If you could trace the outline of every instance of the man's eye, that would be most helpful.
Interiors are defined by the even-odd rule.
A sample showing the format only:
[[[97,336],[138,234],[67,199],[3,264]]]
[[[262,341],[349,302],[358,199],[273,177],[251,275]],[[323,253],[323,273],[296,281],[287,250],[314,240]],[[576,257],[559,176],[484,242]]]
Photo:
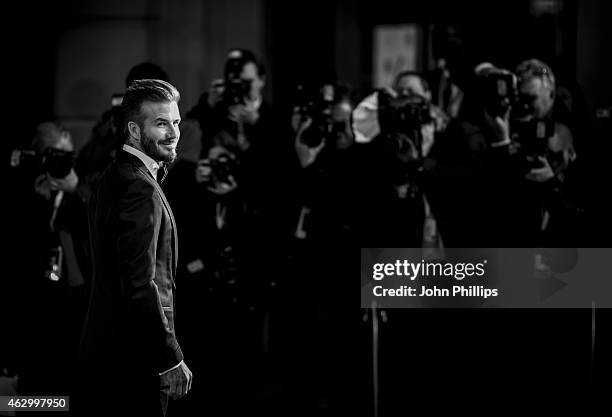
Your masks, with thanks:
[[[159,127],[163,127],[166,126],[166,123],[164,122],[161,122],[157,123],[158,128]]]

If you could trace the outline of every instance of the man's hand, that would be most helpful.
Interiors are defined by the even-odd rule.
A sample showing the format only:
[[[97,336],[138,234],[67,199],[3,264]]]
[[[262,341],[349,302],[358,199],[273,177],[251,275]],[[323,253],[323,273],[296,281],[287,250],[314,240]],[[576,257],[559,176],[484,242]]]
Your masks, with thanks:
[[[60,190],[71,193],[75,191],[79,182],[79,178],[73,168],[70,172],[66,177],[62,178],[56,178],[49,176],[50,189],[54,190]]]
[[[212,193],[218,195],[224,195],[229,193],[235,190],[238,186],[237,182],[230,173],[224,181],[214,181],[207,186],[207,190]]]
[[[230,119],[240,123],[245,123],[250,125],[254,125],[259,119],[259,112],[255,108],[253,103],[248,102],[245,104],[239,104],[233,105],[228,108],[228,113]]]
[[[229,174],[225,180],[220,182],[216,181],[213,175],[210,159],[206,158],[204,159],[200,159],[197,166],[195,174],[197,183],[206,185],[207,190],[217,195],[225,195],[236,189],[238,185],[233,175]]]
[[[190,391],[192,383],[192,374],[183,360],[178,367],[166,372],[160,376],[160,387],[162,392],[163,392],[175,400],[181,398]]]
[[[422,139],[421,150],[422,154],[424,157],[428,155],[430,151],[434,144],[435,136],[435,127],[433,123],[429,123],[421,126],[421,135]]]
[[[493,143],[499,144],[506,143],[510,143],[510,139],[509,116],[510,110],[509,108],[503,116],[498,116],[492,117],[489,113],[485,111],[485,119],[487,123],[490,127],[493,133],[493,138],[492,136]]]
[[[48,175],[44,174],[37,177],[34,183],[34,188],[37,193],[42,196],[49,201],[51,194],[51,190]]]
[[[302,123],[297,132],[295,141],[294,145],[301,167],[305,168],[313,163],[316,159],[318,155],[325,145],[325,139],[322,140],[320,145],[314,148],[307,146],[302,140],[302,136],[307,129],[311,126],[312,122],[312,118],[306,118]]]
[[[195,173],[196,182],[200,184],[205,183],[211,181],[212,172],[212,168],[210,164],[210,160],[207,158],[203,159],[199,159],[197,167]]]
[[[536,168],[531,169],[525,176],[526,179],[540,183],[545,182],[551,179],[555,176],[554,172],[546,158],[540,155],[538,158],[541,163],[542,163],[542,167]]]
[[[216,79],[212,81],[207,98],[208,105],[212,108],[216,106],[221,102],[223,98],[224,84],[224,79]]]

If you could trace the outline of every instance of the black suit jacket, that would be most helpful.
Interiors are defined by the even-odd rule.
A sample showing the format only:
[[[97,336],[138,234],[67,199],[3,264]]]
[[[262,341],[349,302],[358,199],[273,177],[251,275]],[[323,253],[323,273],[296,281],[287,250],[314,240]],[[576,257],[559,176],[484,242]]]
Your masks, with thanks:
[[[175,221],[167,200],[159,185],[140,159],[124,151],[120,151],[116,161],[110,165],[101,177],[91,197],[88,214],[91,237],[93,272],[93,281],[90,304],[82,345],[82,357],[103,373],[105,367],[110,366],[116,370],[120,366],[148,375],[155,375],[177,365],[183,358],[174,330],[174,310],[175,278],[177,266],[177,238]]]

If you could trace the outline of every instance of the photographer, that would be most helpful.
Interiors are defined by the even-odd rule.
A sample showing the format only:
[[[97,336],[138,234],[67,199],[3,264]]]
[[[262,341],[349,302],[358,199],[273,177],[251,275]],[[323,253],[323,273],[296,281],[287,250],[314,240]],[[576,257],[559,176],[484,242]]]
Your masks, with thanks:
[[[16,178],[14,185],[21,188],[15,190],[15,212],[11,214],[13,231],[9,259],[19,267],[16,289],[20,295],[19,300],[28,300],[15,308],[16,328],[24,328],[27,334],[14,338],[25,343],[19,350],[23,360],[20,366],[20,394],[40,392],[49,392],[53,389],[68,390],[67,381],[63,379],[70,372],[58,366],[72,366],[87,301],[85,287],[90,275],[90,261],[88,249],[87,224],[85,205],[76,193],[79,179],[74,167],[74,148],[70,133],[57,123],[45,122],[38,126],[30,149],[13,151],[11,162]],[[43,351],[30,349],[50,340],[56,340],[54,344]],[[34,333],[27,330],[35,327],[40,330]]]
[[[367,163],[370,168],[367,181],[368,203],[362,204],[361,220],[364,236],[371,242],[370,246],[381,245],[387,247],[394,245],[404,247],[439,246],[441,242],[429,204],[424,197],[424,185],[430,169],[430,152],[434,144],[435,135],[446,128],[446,119],[430,102],[431,95],[427,82],[418,73],[407,71],[398,74],[392,88],[380,90],[360,103],[354,113],[357,141],[368,143],[370,159]]]
[[[267,330],[274,286],[282,268],[270,268],[269,264],[282,261],[280,223],[284,213],[280,202],[285,160],[282,155],[272,108],[263,98],[262,91],[265,85],[265,69],[253,53],[243,49],[234,49],[228,52],[223,79],[213,81],[211,89],[202,95],[197,106],[187,113],[187,118],[198,121],[202,132],[200,156],[192,173],[195,183],[188,193],[186,217],[176,219],[179,225],[185,225],[186,253],[179,270],[180,278],[203,290],[193,294],[207,293],[206,307],[210,320],[206,324],[214,338],[221,343],[201,345],[195,336],[190,342],[197,348],[220,360],[211,369],[210,362],[193,365],[200,366],[211,376],[209,389],[215,399],[214,406],[223,407],[235,400],[226,397],[237,390],[240,397],[252,392],[268,350]],[[263,235],[273,242],[274,250],[262,243]],[[175,187],[183,193],[183,183]],[[169,173],[169,188],[174,179]],[[235,386],[235,380],[240,380],[240,386]],[[199,306],[201,300],[193,300]]]
[[[560,196],[568,166],[575,157],[571,134],[567,126],[555,122],[553,116],[555,81],[551,70],[543,64],[533,67],[535,61],[518,65],[517,74],[485,63],[476,67],[470,106],[465,106],[472,112],[464,112],[459,134],[466,140],[469,174],[463,192],[474,197],[467,201],[469,209],[463,213],[470,217],[463,223],[472,225],[473,245],[531,247],[543,245],[550,219],[549,207],[561,204]]]
[[[280,236],[285,214],[282,208],[285,202],[277,191],[279,187],[287,186],[284,176],[278,174],[286,171],[288,147],[281,139],[280,133],[282,126],[277,119],[272,106],[265,101],[262,94],[266,79],[264,66],[251,51],[243,49],[231,49],[228,54],[224,70],[224,78],[213,81],[210,91],[202,95],[197,106],[188,113],[187,117],[199,121],[202,133],[202,148],[201,159],[206,159],[208,150],[219,145],[234,155],[237,163],[234,175],[234,179],[242,197],[253,211],[257,212],[258,222],[264,230],[276,236]],[[209,182],[209,170],[205,167],[201,167],[195,172],[199,182]],[[213,192],[209,197],[216,198]]]
[[[256,148],[264,146],[273,139],[269,137],[273,121],[271,106],[265,102],[262,93],[265,83],[265,69],[252,52],[244,49],[234,49],[229,51],[225,65],[223,78],[212,81],[210,90],[203,94],[195,108],[188,112],[188,117],[199,121],[203,135],[202,140],[204,144],[212,143],[223,146],[235,152],[246,153],[252,146]]]
[[[348,86],[337,83],[325,83],[320,87],[304,93],[295,107],[292,119],[292,127],[295,133],[294,146],[298,164],[294,201],[297,207],[294,236],[300,239],[306,239],[310,242],[321,242],[342,244],[351,241],[354,227],[354,201],[358,184],[357,173],[358,148],[354,146],[354,135],[352,127],[352,116],[353,107]]]
[[[575,236],[580,210],[568,187],[568,179],[573,175],[574,163],[577,157],[574,147],[574,136],[565,117],[567,113],[561,102],[557,100],[558,90],[556,80],[550,67],[536,58],[520,62],[515,71],[518,78],[518,101],[511,112],[514,120],[512,137],[518,148],[518,152],[528,163],[526,175],[528,197],[535,202],[535,209],[541,213],[538,217],[539,235],[539,244],[558,245],[564,240],[570,239]]]
[[[342,312],[336,309],[336,302],[347,289],[340,278],[344,272],[343,268],[354,254],[352,250],[356,236],[356,213],[361,195],[361,146],[355,144],[352,122],[353,104],[350,87],[340,82],[324,82],[298,86],[291,119],[293,154],[291,158],[293,165],[291,172],[292,186],[289,190],[292,201],[288,211],[291,215],[291,251],[287,270],[292,271],[291,277],[279,283],[279,314],[277,318],[282,376],[287,382],[289,397],[304,409],[321,406],[316,401],[333,402],[337,397],[340,377],[337,365],[342,355],[335,347],[340,345],[338,328]],[[319,381],[314,388],[311,381]],[[302,358],[297,364],[295,357]]]
[[[205,230],[212,230],[224,236],[211,249],[207,257],[216,258],[229,247],[240,259],[239,264],[249,264],[251,268],[264,267],[264,255],[259,251],[264,250],[258,240],[264,234],[271,236],[272,240],[279,239],[278,214],[281,210],[276,189],[279,178],[279,172],[283,172],[283,158],[279,157],[275,121],[271,106],[263,100],[262,90],[265,85],[265,69],[252,52],[244,49],[229,50],[225,66],[223,79],[213,81],[211,90],[202,96],[197,106],[188,113],[188,117],[199,121],[202,133],[202,145],[200,159],[197,164],[195,174],[202,211],[207,216],[198,220]],[[248,309],[264,302],[264,296],[255,291],[248,301],[242,296],[243,307]],[[252,274],[251,281],[256,276],[273,278],[266,274]]]
[[[50,232],[49,243],[56,242],[58,249],[61,245],[65,265],[57,265],[64,274],[47,271],[47,277],[54,281],[65,280],[72,287],[81,286],[85,283],[83,277],[88,271],[87,240],[87,226],[83,203],[76,194],[79,178],[74,167],[74,148],[70,133],[58,124],[53,122],[45,122],[38,126],[32,145],[32,150],[17,150],[13,152],[11,165],[21,170],[21,175],[32,180],[34,207],[49,206],[42,209],[49,212],[49,216],[43,216],[46,225],[38,231],[40,232],[46,229]]]

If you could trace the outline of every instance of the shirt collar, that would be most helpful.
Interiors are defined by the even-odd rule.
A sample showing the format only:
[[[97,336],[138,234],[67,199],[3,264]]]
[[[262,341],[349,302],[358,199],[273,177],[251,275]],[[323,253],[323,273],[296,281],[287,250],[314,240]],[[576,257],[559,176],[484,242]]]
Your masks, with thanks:
[[[157,174],[160,167],[160,164],[147,155],[141,151],[129,145],[124,144],[122,149],[131,154],[139,158],[144,164],[152,175],[154,179],[157,179]]]

